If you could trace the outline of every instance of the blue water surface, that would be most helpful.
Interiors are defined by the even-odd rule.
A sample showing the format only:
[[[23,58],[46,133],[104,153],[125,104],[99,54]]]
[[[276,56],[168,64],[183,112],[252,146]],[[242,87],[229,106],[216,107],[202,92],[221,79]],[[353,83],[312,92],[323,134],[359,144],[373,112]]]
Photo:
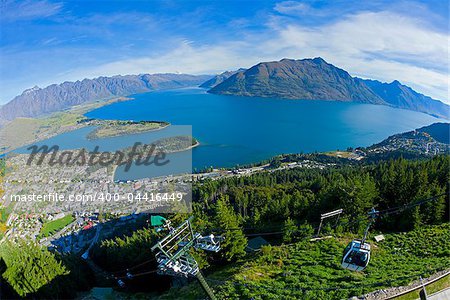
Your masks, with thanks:
[[[411,130],[438,121],[438,119],[427,114],[378,105],[327,101],[291,100],[213,95],[200,88],[174,90],[153,92],[131,96],[136,100],[115,103],[92,111],[86,114],[88,118],[131,120],[148,120],[167,121],[174,125],[192,125],[193,136],[199,140],[201,145],[193,150],[193,168],[216,167],[226,167],[254,162],[279,154],[321,151],[328,151],[350,147],[367,146],[380,141],[393,134]],[[108,147],[116,147],[125,139],[134,140],[134,136],[116,138],[116,143],[109,142]],[[148,134],[165,135],[165,131],[171,131],[169,127],[163,130]]]

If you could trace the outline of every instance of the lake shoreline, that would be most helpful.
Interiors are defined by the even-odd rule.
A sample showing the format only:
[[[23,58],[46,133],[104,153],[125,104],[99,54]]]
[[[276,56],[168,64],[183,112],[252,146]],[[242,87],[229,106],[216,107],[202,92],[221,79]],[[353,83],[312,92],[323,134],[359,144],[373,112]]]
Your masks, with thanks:
[[[122,164],[113,166],[112,175],[112,181],[115,182],[126,180],[134,181],[137,180],[145,179],[146,178],[134,179],[123,179],[117,180],[116,177],[116,173],[117,169],[125,164],[126,163],[122,163]],[[186,148],[180,150],[167,152],[165,153],[169,154],[178,153],[188,151],[193,149],[201,145],[201,143],[197,140],[196,139],[196,143]],[[133,163],[134,165],[136,161],[134,159]]]
[[[117,137],[136,134],[152,132],[158,131],[166,128],[171,125],[170,123],[163,121],[135,121],[129,120],[131,121],[119,120],[110,120],[96,119],[94,120],[103,123],[115,121],[119,123],[122,122],[130,122],[129,126],[140,124],[141,122],[145,122],[153,124],[159,124],[159,128],[151,128],[144,130],[135,130],[131,129],[131,130],[126,132],[107,135],[103,135],[99,136],[96,133],[97,129],[95,129],[86,137],[87,139],[92,141],[101,139]],[[95,125],[95,124],[92,126],[107,126],[111,124],[103,124]],[[126,126],[129,124],[123,124],[125,125],[118,124],[122,126]]]
[[[202,141],[203,147],[197,147],[193,153],[192,169],[203,169],[211,166],[220,168],[247,164],[264,160],[277,155],[289,153],[308,153],[333,151],[350,147],[367,147],[397,133],[409,131],[440,121],[426,114],[379,105],[318,101],[280,101],[276,99],[265,98],[262,102],[246,97],[222,96],[206,93],[203,89],[161,91],[132,95],[133,101],[121,101],[84,113],[85,118],[108,120],[164,120],[172,124],[163,131],[155,131],[142,139],[143,143],[149,143],[149,139],[165,135],[176,136],[175,128],[181,124],[188,124],[192,129],[191,135]],[[85,140],[87,130],[75,132],[65,133],[63,138],[55,137],[43,142],[49,144],[58,144],[62,148],[74,149],[74,145],[79,148],[85,145],[91,150],[95,145]],[[126,135],[113,139],[99,139],[95,141],[97,145],[111,151],[132,145],[136,138]]]

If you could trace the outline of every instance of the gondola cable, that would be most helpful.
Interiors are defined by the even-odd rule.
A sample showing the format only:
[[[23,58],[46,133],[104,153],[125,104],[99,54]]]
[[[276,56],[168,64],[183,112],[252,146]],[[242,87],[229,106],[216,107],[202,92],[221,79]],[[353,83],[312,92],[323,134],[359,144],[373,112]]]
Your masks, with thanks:
[[[112,273],[117,274],[126,272],[126,276],[118,276],[112,275],[111,277],[118,281],[119,286],[124,287],[125,283],[121,279],[129,279],[154,273],[159,270],[152,270],[135,274],[128,272],[156,260],[154,258],[128,268],[121,271],[109,272],[105,272],[110,274]],[[396,214],[406,210],[429,202],[434,201],[440,197],[447,195],[445,193],[412,203],[391,208],[379,211],[375,211],[377,216],[388,215]],[[347,222],[343,224],[336,224],[330,227],[335,228],[338,226],[346,226],[366,220],[370,217],[373,221],[373,211],[371,215],[363,217]],[[273,232],[268,232],[254,233],[244,234],[249,237],[251,236],[274,235],[283,234],[285,231],[275,231]],[[243,230],[258,229],[256,228],[229,228],[224,231],[235,230]],[[313,237],[313,235],[301,238],[299,241],[309,239]],[[294,233],[302,231],[298,229],[290,232]],[[366,232],[365,236],[368,234]]]

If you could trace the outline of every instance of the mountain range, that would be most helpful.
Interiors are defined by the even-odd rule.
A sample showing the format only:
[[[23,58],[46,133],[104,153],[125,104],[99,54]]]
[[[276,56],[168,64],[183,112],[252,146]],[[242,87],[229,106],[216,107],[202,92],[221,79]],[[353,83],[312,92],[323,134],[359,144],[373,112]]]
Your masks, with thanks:
[[[246,70],[237,71],[219,84],[213,86],[208,92],[216,94],[255,97],[271,97],[289,99],[301,99],[358,102],[362,103],[379,104],[412,110],[426,113],[440,117],[449,118],[450,107],[442,102],[416,92],[409,87],[404,85],[397,81],[390,83],[384,83],[374,80],[367,80],[353,77],[346,71],[326,62],[321,58],[299,60],[285,59],[278,61],[260,63]]]
[[[6,104],[0,107],[0,122],[20,117],[35,117],[62,110],[91,101],[129,95],[163,89],[169,89],[196,86],[207,88],[209,93],[253,97],[269,97],[291,99],[301,99],[354,102],[385,105],[417,111],[449,119],[450,106],[439,101],[419,93],[397,81],[389,83],[353,77],[346,71],[334,66],[319,58],[297,60],[287,59],[271,62],[262,62],[248,69],[241,69],[234,71],[227,71],[216,76],[204,75],[170,74],[149,74],[103,77],[59,84],[54,84],[44,88],[35,87],[27,90]]]
[[[415,91],[411,88],[402,84],[396,80],[390,83],[385,83],[375,80],[370,80],[358,79],[363,82],[388,104],[394,107],[402,108],[426,113],[440,117],[449,118],[450,106],[438,100],[436,100]]]
[[[18,117],[35,117],[49,113],[59,111],[77,105],[96,100],[113,98],[119,96],[124,96],[156,90],[178,88],[198,85],[212,77],[208,75],[202,75],[198,76],[183,74],[142,74],[140,75],[133,75],[106,77],[100,77],[93,79],[86,79],[74,82],[65,82],[61,84],[54,84],[44,88],[34,87],[25,91],[21,94],[0,108],[0,120],[11,120]]]
[[[233,75],[239,72],[243,72],[247,69],[241,68],[239,70],[233,71],[226,71],[218,75],[217,75],[200,85],[200,87],[205,88],[212,88],[218,85]]]

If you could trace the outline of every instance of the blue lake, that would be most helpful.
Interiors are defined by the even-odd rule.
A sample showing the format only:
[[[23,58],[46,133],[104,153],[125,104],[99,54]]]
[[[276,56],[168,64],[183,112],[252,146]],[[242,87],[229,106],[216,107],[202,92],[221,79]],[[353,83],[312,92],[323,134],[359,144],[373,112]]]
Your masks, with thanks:
[[[411,130],[439,121],[437,118],[421,113],[377,105],[338,102],[237,97],[208,94],[204,89],[191,88],[132,95],[135,100],[115,103],[89,112],[85,115],[90,118],[128,120],[147,120],[171,122],[172,126],[157,131],[93,140],[85,139],[88,134],[95,127],[87,127],[61,134],[35,145],[57,145],[62,149],[84,148],[91,151],[98,145],[101,151],[114,151],[132,146],[136,141],[147,144],[162,138],[180,135],[192,135],[202,144],[192,150],[192,162],[190,151],[167,154],[173,163],[165,168],[151,169],[144,166],[126,174],[121,166],[116,173],[116,179],[134,179],[152,176],[190,172],[191,168],[202,169],[206,167],[230,167],[259,161],[280,154],[322,151],[343,150],[349,147],[368,146],[381,141],[390,135]],[[23,147],[18,152],[30,153]]]
[[[97,109],[86,114],[88,118],[131,120],[150,120],[167,121],[174,125],[191,125],[194,137],[200,141],[201,145],[193,150],[193,168],[201,168],[209,166],[226,167],[260,161],[278,154],[337,150],[349,147],[366,146],[379,142],[390,135],[410,130],[436,122],[437,118],[421,113],[377,105],[337,102],[259,98],[213,95],[200,88],[190,88],[133,95],[134,101],[119,102]],[[122,142],[106,143],[110,147],[117,147],[126,139],[133,140],[133,136],[114,138],[114,140]],[[160,135],[172,129],[168,128],[148,135]]]

